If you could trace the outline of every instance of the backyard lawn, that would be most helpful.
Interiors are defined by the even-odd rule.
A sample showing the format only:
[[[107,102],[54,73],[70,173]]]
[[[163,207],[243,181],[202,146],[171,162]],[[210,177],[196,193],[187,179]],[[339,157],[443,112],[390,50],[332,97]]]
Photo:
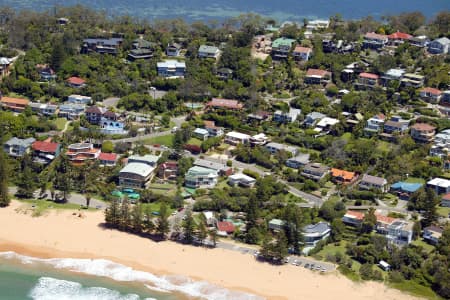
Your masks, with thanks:
[[[56,203],[52,201],[46,200],[18,200],[23,203],[25,204],[18,209],[20,210],[27,211],[31,211],[33,217],[37,217],[42,215],[50,209],[68,209],[75,210],[80,209],[81,206],[77,204],[67,203]],[[89,210],[94,210],[94,208],[89,208]]]
[[[155,137],[149,139],[145,139],[144,142],[144,144],[151,145],[164,145],[168,147],[173,147],[173,139],[174,135],[173,134],[170,134],[166,135]]]
[[[202,143],[203,142],[199,139],[195,138],[190,138],[187,143],[188,144],[200,146]]]
[[[54,120],[54,123],[59,131],[62,131],[64,129],[65,125],[67,122],[66,118],[58,118]]]

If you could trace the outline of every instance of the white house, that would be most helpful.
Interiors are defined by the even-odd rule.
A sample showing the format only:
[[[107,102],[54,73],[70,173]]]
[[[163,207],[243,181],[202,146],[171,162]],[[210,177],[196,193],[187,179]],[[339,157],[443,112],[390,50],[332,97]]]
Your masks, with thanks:
[[[92,103],[92,98],[88,96],[78,95],[74,94],[69,96],[67,102],[70,103],[81,104],[88,105]]]
[[[241,173],[237,173],[239,174],[234,174],[229,176],[228,179],[228,183],[232,186],[238,185],[246,187],[252,187],[256,183],[256,179],[254,178]]]
[[[233,145],[244,144],[248,144],[250,140],[251,136],[250,135],[232,131],[232,132],[227,133],[225,136],[225,143],[227,143]]]
[[[217,59],[220,55],[220,51],[217,47],[213,46],[205,45],[201,45],[198,50],[198,57],[201,58],[212,58]]]

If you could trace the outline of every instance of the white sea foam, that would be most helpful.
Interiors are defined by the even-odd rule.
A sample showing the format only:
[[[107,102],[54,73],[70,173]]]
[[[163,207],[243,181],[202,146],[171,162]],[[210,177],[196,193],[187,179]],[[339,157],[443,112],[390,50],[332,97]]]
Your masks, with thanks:
[[[123,295],[117,291],[101,287],[83,287],[80,283],[47,277],[40,277],[38,282],[29,293],[29,297],[38,300],[56,300],[54,299],[63,300],[137,300],[141,298],[138,295],[132,294]]]
[[[179,292],[193,297],[197,297],[210,300],[234,299],[239,300],[258,300],[263,298],[258,296],[246,293],[229,290],[209,283],[205,281],[194,281],[184,276],[157,276],[151,273],[135,270],[130,267],[107,260],[103,259],[82,259],[66,258],[42,259],[21,255],[14,252],[4,252],[0,254],[0,258],[17,259],[24,263],[28,264],[37,262],[47,264],[59,269],[69,270],[86,274],[111,278],[117,281],[134,282],[142,282],[150,289],[163,292]],[[51,299],[49,298],[36,298],[39,299]]]

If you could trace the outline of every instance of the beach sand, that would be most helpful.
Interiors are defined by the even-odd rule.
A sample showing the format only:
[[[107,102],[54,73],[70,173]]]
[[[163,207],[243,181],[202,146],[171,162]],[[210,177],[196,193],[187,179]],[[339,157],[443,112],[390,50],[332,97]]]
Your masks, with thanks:
[[[290,265],[274,266],[256,261],[251,255],[220,249],[210,249],[181,245],[170,241],[158,242],[115,230],[104,229],[101,225],[104,220],[104,212],[83,212],[84,218],[73,215],[74,211],[64,210],[53,211],[44,216],[32,218],[30,213],[26,214],[17,210],[24,205],[14,200],[9,207],[0,209],[0,251],[11,251],[30,256],[45,258],[103,258],[141,270],[160,275],[184,275],[196,280],[202,280],[234,290],[238,290],[260,295],[269,299],[344,299],[348,300],[375,299],[391,300],[418,299],[375,282],[355,283],[337,273],[323,275],[303,268]]]

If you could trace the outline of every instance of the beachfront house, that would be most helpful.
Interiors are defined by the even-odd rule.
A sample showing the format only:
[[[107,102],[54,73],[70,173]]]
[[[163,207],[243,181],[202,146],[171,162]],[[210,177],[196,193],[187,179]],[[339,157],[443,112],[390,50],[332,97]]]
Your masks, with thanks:
[[[33,138],[22,139],[14,137],[4,143],[3,148],[4,152],[8,155],[14,157],[22,157],[26,154],[30,152],[30,147],[36,140]]]
[[[302,228],[303,241],[306,247],[315,247],[319,241],[324,240],[330,236],[331,232],[331,228],[329,224],[325,222],[321,222],[314,224],[310,224]]]
[[[206,45],[201,45],[198,50],[198,57],[201,58],[210,58],[217,59],[220,55],[221,52],[218,47]]]
[[[186,66],[185,62],[181,62],[176,60],[164,60],[166,61],[158,62],[157,64],[157,68],[158,76],[166,78],[184,78],[186,71]]]
[[[93,147],[95,146],[91,143],[76,143],[68,146],[68,148],[66,152],[66,155],[71,163],[75,165],[81,165],[88,161],[96,160],[99,156],[101,152],[101,150]]]
[[[359,188],[361,189],[370,190],[377,190],[383,192],[387,192],[388,190],[387,180],[381,177],[374,176],[366,174],[364,174],[359,184]]]
[[[154,172],[157,166],[157,163],[160,157],[153,155],[146,155],[142,156],[138,155],[133,155],[128,158],[127,163],[123,169],[119,173],[119,185],[123,187],[132,188],[146,188],[150,183],[154,175]]]
[[[437,195],[450,193],[450,180],[441,178],[435,178],[427,182],[427,187],[433,189]]]
[[[422,188],[423,184],[421,183],[413,183],[400,181],[391,185],[390,190],[392,193],[396,194],[399,198],[404,200],[408,200],[411,195],[421,188]]]
[[[32,153],[33,161],[37,163],[46,165],[53,161],[54,159],[60,155],[61,149],[61,144],[55,142],[51,142],[51,138],[47,140],[43,141],[37,141],[32,144]]]

